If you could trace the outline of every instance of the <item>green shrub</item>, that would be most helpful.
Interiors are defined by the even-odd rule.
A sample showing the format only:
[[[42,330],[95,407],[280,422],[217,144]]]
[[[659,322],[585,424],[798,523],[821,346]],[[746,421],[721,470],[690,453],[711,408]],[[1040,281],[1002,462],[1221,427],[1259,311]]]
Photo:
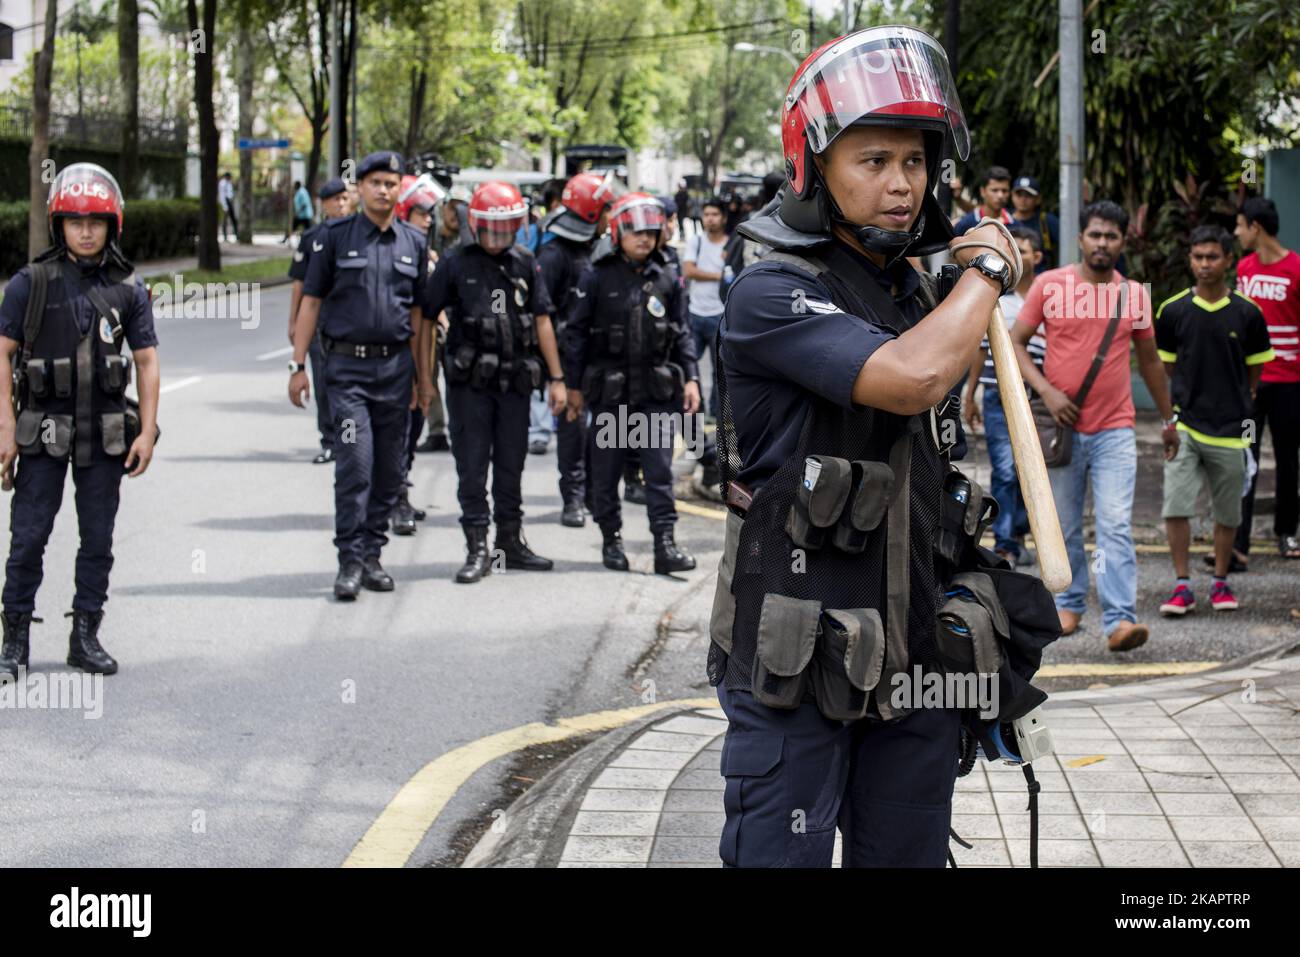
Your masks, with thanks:
[[[195,253],[199,214],[199,202],[196,198],[175,200],[128,200],[123,241],[124,253],[134,261],[189,256]],[[27,262],[28,202],[0,202],[0,274],[11,276]]]

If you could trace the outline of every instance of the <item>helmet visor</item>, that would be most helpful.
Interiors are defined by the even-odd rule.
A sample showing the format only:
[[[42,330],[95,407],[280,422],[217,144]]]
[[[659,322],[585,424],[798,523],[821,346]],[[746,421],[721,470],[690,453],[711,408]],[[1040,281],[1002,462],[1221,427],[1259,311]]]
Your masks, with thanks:
[[[933,37],[909,27],[888,26],[869,29],[847,36],[824,51],[792,84],[786,100],[788,112],[799,111],[805,122],[808,141],[815,153],[821,154],[842,130],[869,116],[947,127],[957,155],[964,161],[969,155],[969,134],[943,48]]]
[[[400,194],[398,199],[399,203],[407,202],[419,193],[423,193],[432,198],[433,203],[441,202],[447,197],[448,191],[429,174],[425,173],[419,176]],[[423,208],[425,204],[422,199],[415,199],[412,205]]]
[[[651,199],[633,201],[619,209],[617,215],[618,228],[620,232],[636,232],[646,230],[662,230],[665,222],[664,208],[657,200]]]
[[[114,177],[101,167],[87,163],[79,163],[68,166],[57,175],[51,185],[46,207],[50,214],[91,215],[104,216],[116,220],[124,205],[121,191]]]

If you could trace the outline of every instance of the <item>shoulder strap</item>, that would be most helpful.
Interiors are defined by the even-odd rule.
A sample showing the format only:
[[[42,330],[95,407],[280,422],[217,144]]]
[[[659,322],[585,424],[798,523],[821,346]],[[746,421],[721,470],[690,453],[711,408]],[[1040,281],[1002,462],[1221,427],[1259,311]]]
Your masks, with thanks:
[[[23,328],[23,341],[21,357],[24,366],[30,357],[33,343],[38,336],[43,322],[50,274],[50,263],[32,263],[29,273],[30,288]]]
[[[1096,354],[1079,390],[1073,400],[1076,406],[1081,408],[1101,368],[1125,308],[1127,297],[1127,279],[1120,286],[1115,312],[1108,324]]]
[[[69,261],[63,260],[61,264],[64,268],[65,281],[70,281],[85,294],[102,318],[110,324],[112,337],[115,345],[119,345],[123,334],[123,329],[119,313],[107,301],[99,290],[91,284],[84,281]],[[134,273],[133,272],[126,282],[134,283]]]

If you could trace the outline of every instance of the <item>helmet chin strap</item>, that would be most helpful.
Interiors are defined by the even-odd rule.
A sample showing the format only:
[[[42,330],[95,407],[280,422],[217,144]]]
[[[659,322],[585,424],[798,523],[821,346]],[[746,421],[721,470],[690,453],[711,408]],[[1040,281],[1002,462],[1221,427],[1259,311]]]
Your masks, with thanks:
[[[919,240],[925,225],[925,213],[922,208],[911,230],[889,230],[870,225],[858,225],[847,220],[843,215],[833,197],[823,184],[829,204],[832,221],[850,231],[858,241],[866,250],[882,255],[884,259],[884,268],[888,269],[905,256],[907,249]]]

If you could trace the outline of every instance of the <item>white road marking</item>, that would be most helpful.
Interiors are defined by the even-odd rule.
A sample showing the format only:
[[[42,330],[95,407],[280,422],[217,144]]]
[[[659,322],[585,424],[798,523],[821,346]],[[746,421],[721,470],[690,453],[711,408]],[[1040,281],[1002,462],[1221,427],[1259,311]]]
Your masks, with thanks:
[[[293,350],[293,346],[286,346],[263,354],[256,357],[256,361],[264,361],[292,354]]]
[[[201,377],[197,376],[192,376],[162,385],[159,390],[160,395],[192,385],[201,381]]]

